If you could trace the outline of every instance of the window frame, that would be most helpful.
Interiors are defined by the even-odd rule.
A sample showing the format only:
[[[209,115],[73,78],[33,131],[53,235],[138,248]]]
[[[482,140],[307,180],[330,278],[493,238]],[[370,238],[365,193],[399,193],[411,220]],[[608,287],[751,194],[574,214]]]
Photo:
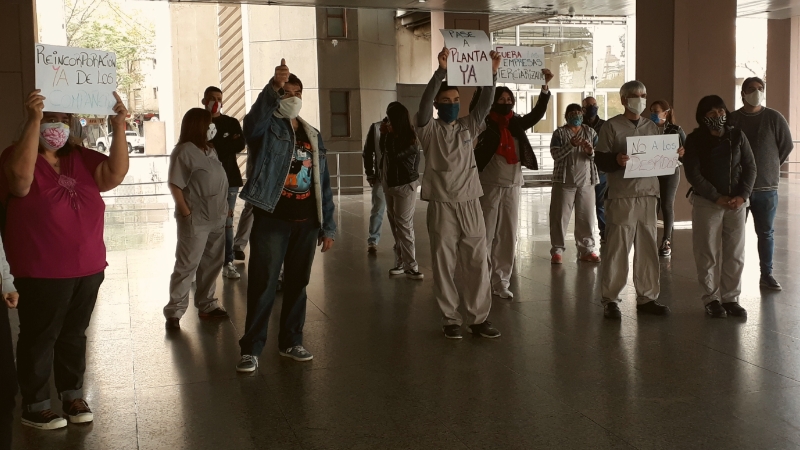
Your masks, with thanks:
[[[326,36],[329,38],[347,38],[348,33],[347,24],[347,15],[346,8],[326,8],[326,18],[325,22],[326,30]],[[342,35],[332,35],[330,32],[330,18],[342,19]],[[341,10],[341,15],[337,14],[331,14],[331,10]]]
[[[347,90],[331,90],[329,94],[329,109],[331,120],[330,134],[332,138],[349,138],[352,136],[351,117],[351,91]],[[334,134],[333,118],[337,116],[344,116],[346,124],[346,135],[340,135]],[[345,113],[335,113],[333,110],[333,96],[336,94],[345,94]]]

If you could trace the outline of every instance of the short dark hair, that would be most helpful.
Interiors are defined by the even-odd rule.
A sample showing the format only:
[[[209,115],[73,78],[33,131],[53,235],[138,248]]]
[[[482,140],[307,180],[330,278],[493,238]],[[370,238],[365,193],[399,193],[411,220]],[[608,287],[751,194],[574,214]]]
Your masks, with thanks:
[[[210,93],[218,93],[222,94],[222,92],[220,88],[214,86],[210,86],[206,88],[204,92],[204,98],[207,98]]]
[[[761,84],[762,86],[766,87],[766,85],[764,81],[759,77],[749,77],[744,80],[742,84],[742,92],[743,94],[745,90],[749,84],[753,82],[757,82]]]
[[[576,111],[582,112],[582,106],[578,104],[574,103],[573,104],[569,104],[566,108],[565,112],[565,116],[571,112]]]
[[[286,84],[291,84],[299,86],[301,93],[303,90],[303,84],[301,80],[294,74],[290,74]]]
[[[505,86],[499,86],[495,88],[494,100],[493,104],[496,104],[504,92],[505,93],[506,93],[511,97],[512,101],[512,105],[515,105],[516,101],[516,99],[511,89]]]
[[[710,95],[705,97],[704,97],[699,101],[696,112],[696,120],[699,126],[700,125],[699,129],[704,130],[708,127],[703,126],[706,113],[714,109],[724,109],[728,116],[729,111],[724,101],[720,96],[714,95]]]
[[[182,120],[179,139],[177,145],[190,142],[199,148],[204,149],[208,147],[207,137],[207,133],[209,126],[212,122],[212,117],[210,112],[202,108],[193,108],[186,112]]]
[[[450,86],[447,82],[443,82],[438,91],[435,98],[438,99],[438,98],[441,93],[453,90],[460,92],[457,86]]]

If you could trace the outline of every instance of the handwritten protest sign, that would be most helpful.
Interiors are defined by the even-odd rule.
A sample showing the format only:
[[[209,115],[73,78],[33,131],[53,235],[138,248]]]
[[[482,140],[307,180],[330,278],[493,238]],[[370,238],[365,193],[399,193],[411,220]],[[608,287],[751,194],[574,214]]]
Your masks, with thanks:
[[[678,164],[678,156],[677,152],[680,146],[678,134],[670,134],[666,135],[627,137],[627,154],[630,158],[626,165],[624,178],[635,178],[659,176],[673,174]]]
[[[444,37],[445,45],[450,51],[447,69],[447,83],[452,86],[489,86],[493,84],[492,64],[490,56],[491,44],[486,33],[481,30],[440,30]]]
[[[498,73],[498,83],[511,83],[535,85],[545,85],[545,78],[543,72],[545,59],[543,48],[520,46],[496,46],[495,49],[502,57],[502,61]]]
[[[45,111],[102,115],[114,115],[113,108],[116,102],[113,93],[117,86],[116,54],[97,50],[38,44],[35,47],[35,70],[36,86],[45,98]]]

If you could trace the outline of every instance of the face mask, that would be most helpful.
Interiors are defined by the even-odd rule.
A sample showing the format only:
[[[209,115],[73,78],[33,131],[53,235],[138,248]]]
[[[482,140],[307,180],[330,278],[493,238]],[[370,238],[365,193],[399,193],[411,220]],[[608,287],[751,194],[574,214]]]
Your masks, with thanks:
[[[627,109],[631,112],[637,115],[641,115],[641,114],[646,108],[646,104],[647,100],[644,98],[639,98],[633,97],[635,98],[627,98]]]
[[[207,141],[212,141],[216,135],[217,134],[217,130],[215,124],[211,123],[207,131]]]
[[[585,112],[584,115],[587,119],[592,119],[597,116],[598,112],[598,107],[597,105],[594,105],[587,107]]]
[[[651,113],[651,119],[654,123],[659,124],[661,121],[661,119],[658,113]]]
[[[458,117],[460,109],[460,103],[451,103],[447,104],[443,103],[441,104],[437,104],[435,105],[438,111],[439,118],[448,124],[454,122]]]
[[[56,123],[44,123],[40,125],[40,142],[42,146],[51,151],[55,151],[61,149],[66,143],[69,137],[70,129],[68,125],[60,122]]]
[[[278,109],[275,114],[278,117],[288,119],[296,119],[299,115],[299,113],[302,107],[302,99],[298,97],[291,97],[280,100],[280,104]]]
[[[745,101],[752,106],[755,107],[761,106],[763,102],[764,98],[764,91],[756,90],[751,93],[745,95]]]
[[[704,120],[705,125],[711,130],[716,131],[722,130],[725,125],[727,117],[725,116],[720,116],[716,117],[705,117]]]
[[[583,122],[583,116],[581,115],[573,115],[575,116],[570,116],[567,121],[570,126],[581,126]]]
[[[207,110],[213,114],[217,114],[220,113],[221,115],[222,107],[222,103],[215,101],[210,101],[206,106],[206,110]]]
[[[505,116],[512,112],[513,106],[512,104],[496,104],[492,106],[492,111],[502,116]]]

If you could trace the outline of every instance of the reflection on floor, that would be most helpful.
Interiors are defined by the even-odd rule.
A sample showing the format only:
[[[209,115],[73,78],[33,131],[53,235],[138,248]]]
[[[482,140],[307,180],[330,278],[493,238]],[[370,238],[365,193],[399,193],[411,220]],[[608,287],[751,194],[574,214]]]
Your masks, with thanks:
[[[200,321],[191,306],[177,334],[166,334],[161,309],[166,302],[175,242],[175,223],[168,211],[108,212],[109,269],[90,327],[86,392],[96,418],[95,424],[46,432],[15,425],[14,448],[161,449],[277,449],[357,448],[361,449],[662,448],[800,448],[800,227],[800,184],[783,185],[776,234],[775,276],[786,288],[781,294],[759,291],[755,236],[749,227],[742,303],[749,312],[748,320],[711,320],[704,315],[691,252],[691,230],[676,230],[673,256],[662,263],[662,300],[673,309],[670,317],[636,317],[633,290],[627,289],[621,323],[603,320],[598,290],[598,266],[576,262],[571,248],[561,268],[549,265],[548,189],[525,189],[513,302],[495,298],[491,318],[504,335],[496,341],[470,337],[453,342],[442,338],[438,308],[432,296],[429,243],[425,227],[425,203],[420,202],[416,215],[418,255],[425,282],[388,278],[393,240],[387,226],[376,258],[366,255],[369,195],[340,196],[337,211],[340,233],[333,251],[315,260],[304,342],[316,357],[311,363],[297,363],[278,356],[275,321],[257,374],[237,376],[238,344],[245,320],[246,269],[240,281],[220,280],[217,293],[232,316],[228,322]]]

